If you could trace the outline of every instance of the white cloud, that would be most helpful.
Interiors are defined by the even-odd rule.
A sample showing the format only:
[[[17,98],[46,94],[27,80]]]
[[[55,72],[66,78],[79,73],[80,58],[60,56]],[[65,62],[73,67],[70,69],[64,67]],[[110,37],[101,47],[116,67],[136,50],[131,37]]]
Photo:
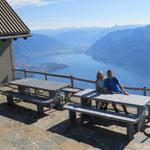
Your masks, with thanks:
[[[16,7],[20,7],[28,5],[32,5],[39,6],[50,4],[57,3],[67,2],[71,2],[74,0],[7,0],[8,3],[12,6]]]
[[[63,22],[57,18],[50,18],[53,20],[50,20],[50,19],[46,21],[46,20],[42,22],[38,22],[34,23],[28,22],[27,24],[31,30],[47,29],[52,29],[67,28],[74,28],[89,27],[103,27],[107,25],[103,24],[102,23],[101,21],[94,21],[96,22],[92,21],[91,22],[89,21],[83,21],[75,22],[69,21],[68,17],[67,19],[68,20],[64,22],[63,20]],[[108,25],[106,26],[110,26],[112,25]]]
[[[88,20],[83,21],[73,22],[69,20],[69,18],[68,17],[66,21],[60,21],[59,18],[56,17],[55,19],[55,17],[50,19],[45,19],[45,21],[41,22],[37,22],[35,23],[27,22],[27,24],[31,30],[47,29],[51,29],[68,28],[73,28],[90,27],[111,27],[115,25],[130,25],[135,24],[133,25],[137,24],[135,25],[141,24],[145,25],[149,23],[150,21],[149,19],[142,19],[140,20],[141,19],[136,20],[138,19],[130,20],[131,19],[127,20],[128,19],[120,21],[116,20],[109,20],[101,21],[103,20],[96,21],[98,20],[94,21],[95,20],[91,21],[86,21]]]
[[[64,21],[70,19],[67,17],[51,17],[47,18],[45,18],[44,17],[43,22],[57,22]]]

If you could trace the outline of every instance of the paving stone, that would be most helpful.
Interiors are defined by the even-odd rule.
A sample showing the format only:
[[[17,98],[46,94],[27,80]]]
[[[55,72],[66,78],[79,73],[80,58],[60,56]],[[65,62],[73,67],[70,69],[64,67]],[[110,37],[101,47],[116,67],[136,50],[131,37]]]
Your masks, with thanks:
[[[12,143],[16,146],[24,145],[28,145],[32,143],[33,142],[29,139],[25,138],[20,138],[22,139],[18,139],[18,140]]]
[[[36,146],[38,145],[32,144],[28,145],[18,146],[13,150],[41,150]]]
[[[36,145],[38,145],[39,149],[42,150],[51,150],[55,145],[56,147],[56,143],[55,142],[51,140],[44,139],[39,141],[38,142],[37,140]]]
[[[51,138],[58,144],[56,145],[60,145],[64,143],[69,139],[63,136],[57,135],[55,135]]]
[[[19,141],[20,136],[14,133],[13,131],[9,130],[8,131],[2,134],[1,137],[8,142],[13,143],[17,142],[18,139]]]
[[[3,150],[12,150],[14,147],[14,145],[9,142],[5,140],[0,138],[0,149]]]
[[[125,150],[148,150],[150,149],[146,149],[149,147],[144,147],[144,145],[140,143],[132,142],[131,142],[126,146]]]
[[[71,142],[73,141],[68,141],[66,142],[61,145],[57,145],[54,149],[55,150],[86,150],[86,147],[83,145],[77,142],[73,142],[75,141]]]

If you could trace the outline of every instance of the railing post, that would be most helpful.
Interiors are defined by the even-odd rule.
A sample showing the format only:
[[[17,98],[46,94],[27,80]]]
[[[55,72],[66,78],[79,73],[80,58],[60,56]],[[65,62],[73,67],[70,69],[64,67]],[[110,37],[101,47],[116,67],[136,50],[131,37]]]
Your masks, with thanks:
[[[71,87],[74,87],[74,79],[72,75],[70,77],[71,83]]]
[[[27,72],[26,71],[28,70],[24,69],[24,77],[27,78]]]
[[[147,96],[147,88],[145,86],[143,89],[143,95],[146,96]]]
[[[45,80],[48,80],[47,72],[45,72],[44,76],[45,74]]]

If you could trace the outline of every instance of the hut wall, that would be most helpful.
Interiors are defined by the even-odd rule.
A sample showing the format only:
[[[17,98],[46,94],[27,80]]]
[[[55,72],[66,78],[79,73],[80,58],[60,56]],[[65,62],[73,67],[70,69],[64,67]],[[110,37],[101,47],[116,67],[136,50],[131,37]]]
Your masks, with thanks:
[[[13,72],[14,64],[12,50],[12,41],[10,38],[9,40],[5,40],[5,41],[0,40],[0,85],[1,85],[8,82],[9,81],[13,79]]]

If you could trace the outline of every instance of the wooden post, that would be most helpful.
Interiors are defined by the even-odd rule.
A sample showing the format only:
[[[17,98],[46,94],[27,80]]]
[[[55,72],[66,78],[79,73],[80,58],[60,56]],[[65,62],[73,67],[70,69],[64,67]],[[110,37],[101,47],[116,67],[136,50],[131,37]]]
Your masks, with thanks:
[[[74,80],[72,74],[70,77],[71,83],[71,87],[74,87]]]
[[[81,102],[80,101],[81,105],[82,105],[90,108],[92,104],[90,99],[86,98],[80,98]],[[88,122],[91,118],[90,115],[86,114],[82,114],[81,112],[81,119],[83,124],[85,120],[87,121],[88,119]]]
[[[16,80],[16,70],[13,70],[13,80]]]
[[[24,75],[26,79],[27,77],[27,73],[25,68],[24,70]]]
[[[45,72],[44,76],[45,74],[45,80],[48,80],[47,72]]]
[[[7,96],[7,101],[8,105],[13,105],[14,104],[13,99],[13,97],[11,96]]]
[[[76,122],[76,112],[69,110],[69,114],[70,124],[74,125]]]
[[[38,113],[42,114],[43,112],[44,114],[44,108],[41,104],[37,104],[37,109]]]
[[[143,95],[146,96],[147,96],[147,88],[145,86],[143,89]]]
[[[128,124],[127,129],[127,136],[129,141],[131,141],[134,137],[134,124],[130,124],[132,123]]]

